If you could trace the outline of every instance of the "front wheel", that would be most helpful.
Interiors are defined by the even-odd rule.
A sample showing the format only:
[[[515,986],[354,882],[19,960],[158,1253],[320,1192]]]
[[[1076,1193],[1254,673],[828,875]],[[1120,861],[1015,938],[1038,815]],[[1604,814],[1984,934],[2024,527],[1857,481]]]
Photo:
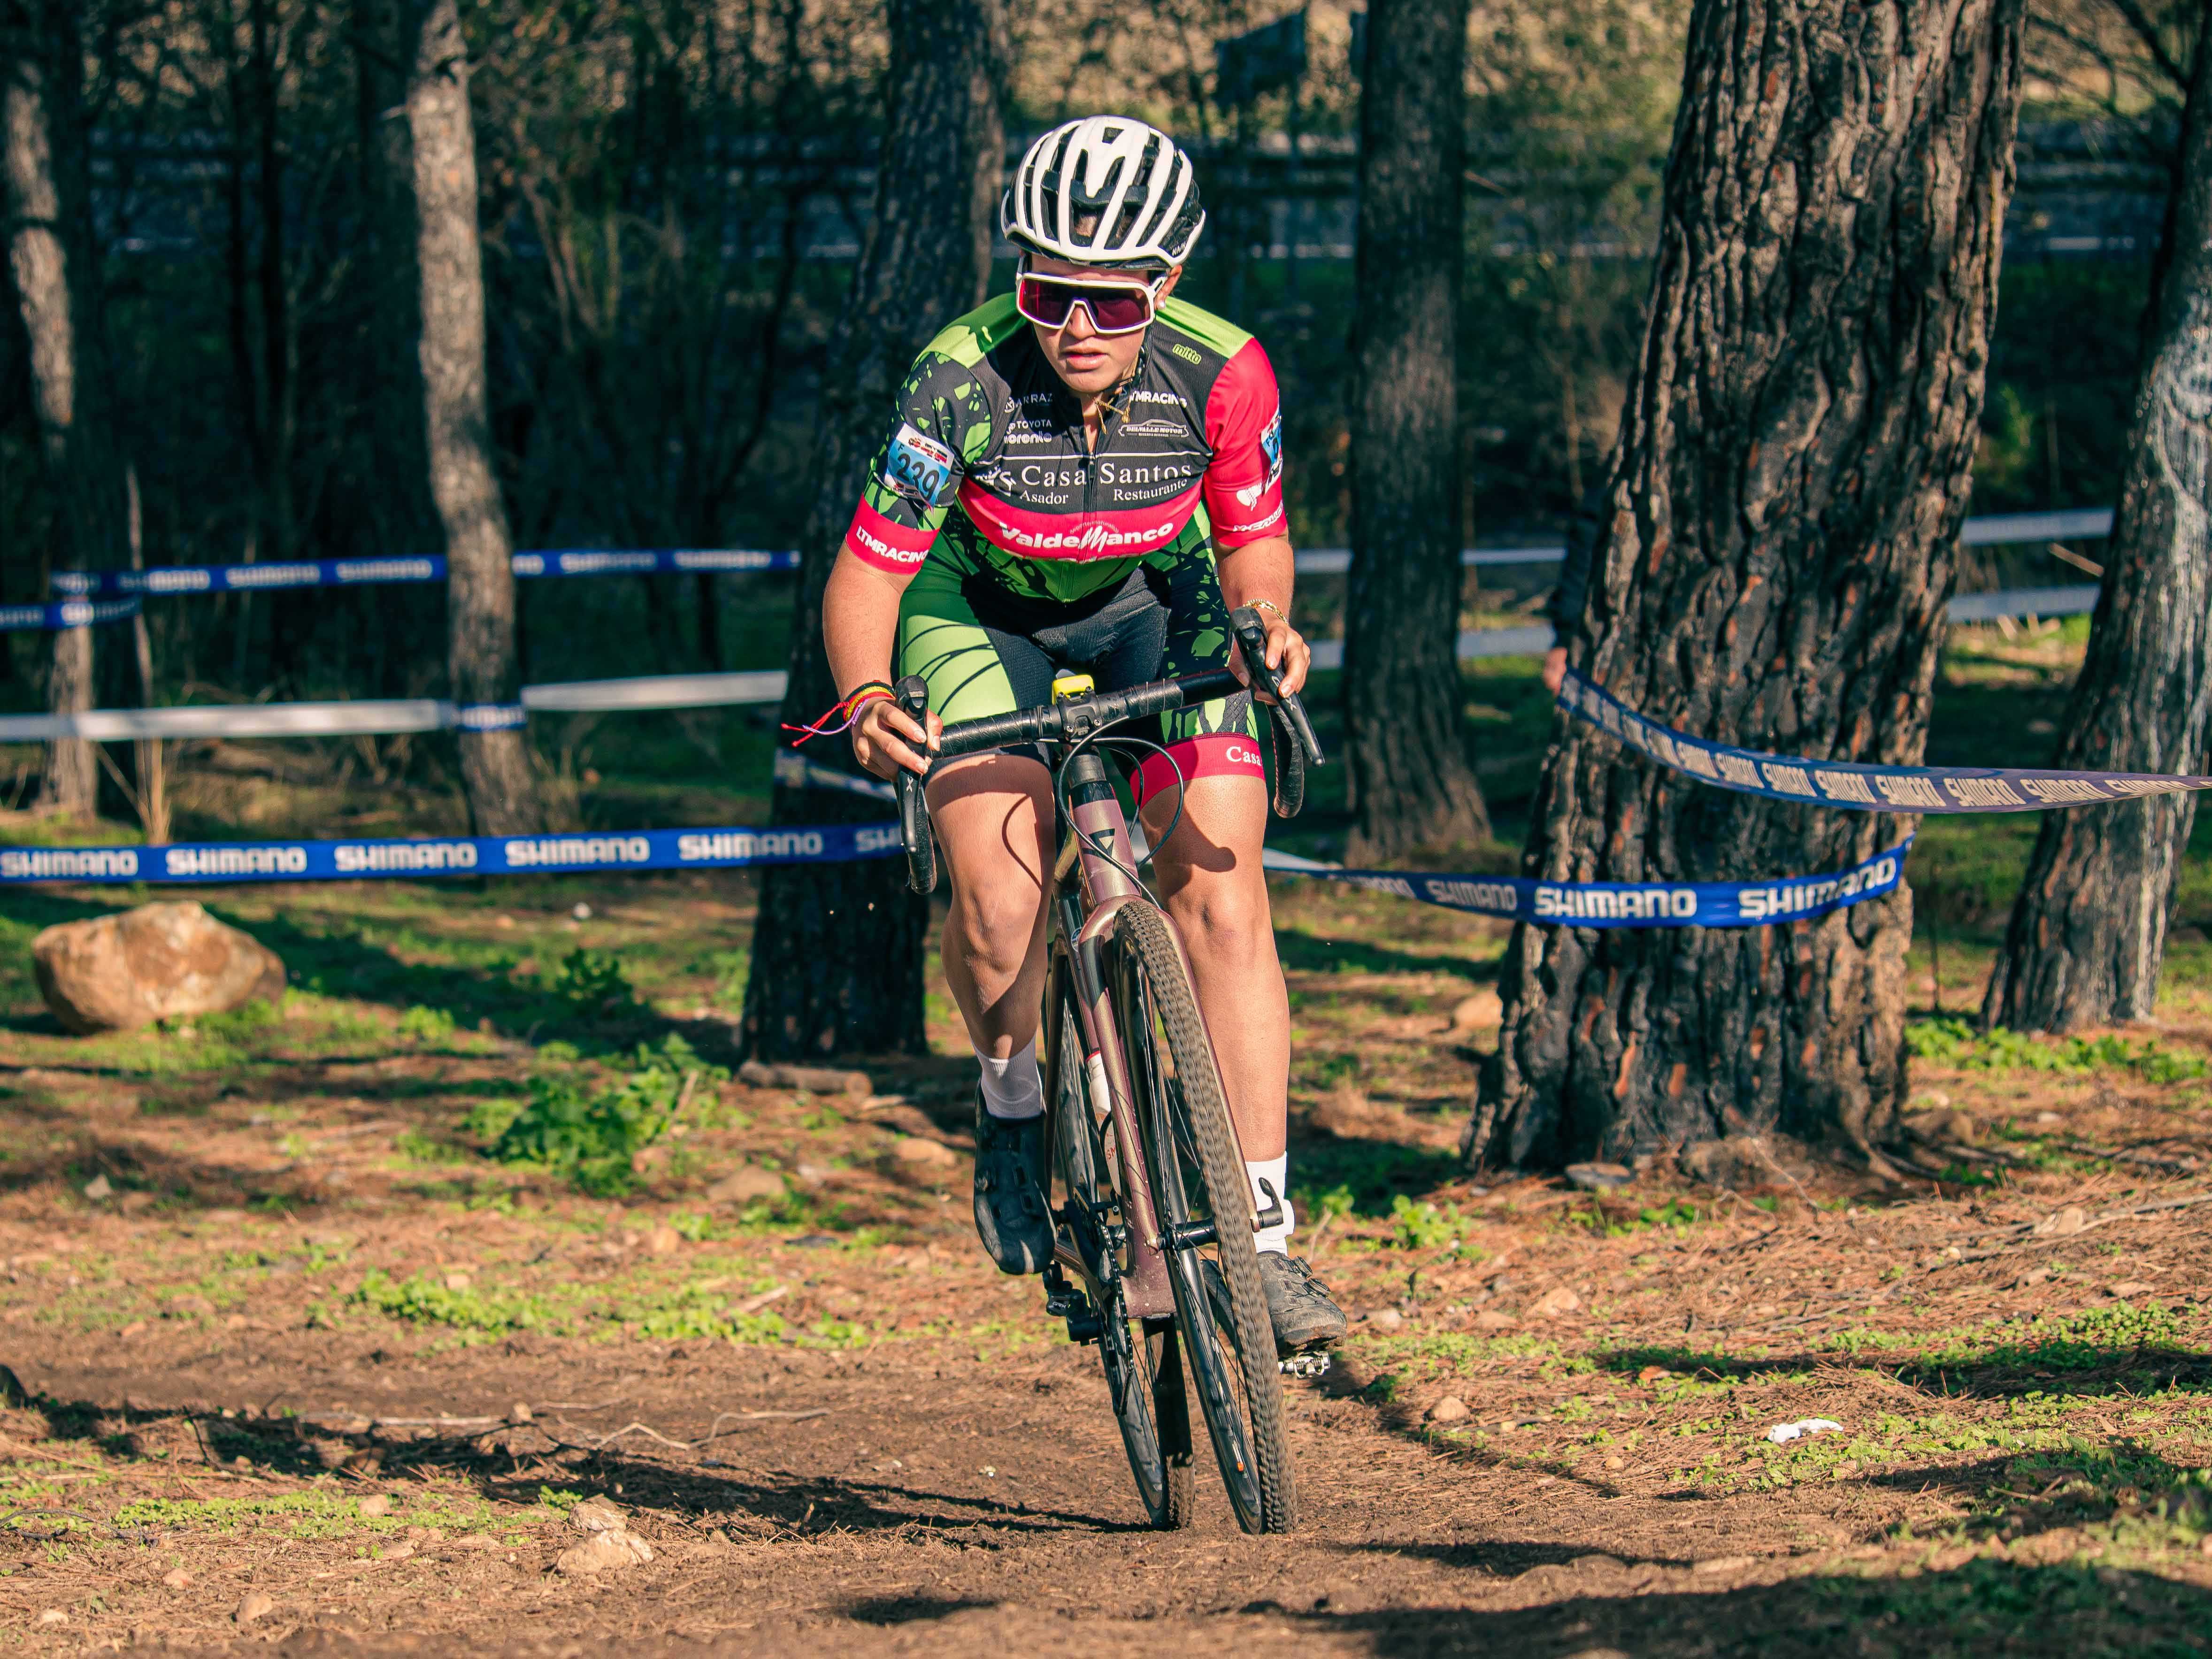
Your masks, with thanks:
[[[1175,1329],[1170,1321],[1132,1322],[1123,1315],[1119,1273],[1127,1262],[1109,1246],[1109,1229],[1127,1224],[1118,1170],[1089,1105],[1076,1022],[1071,1012],[1061,1021],[1060,1079],[1055,1113],[1054,1154],[1066,1200],[1054,1219],[1066,1231],[1085,1265],[1084,1286],[1097,1322],[1097,1346],[1121,1437],[1148,1524],[1160,1530],[1180,1529],[1192,1520],[1191,1441]]]
[[[1273,1331],[1252,1235],[1253,1206],[1244,1162],[1183,958],[1164,915],[1133,902],[1121,909],[1115,923],[1118,968],[1115,997],[1161,1225],[1190,1242],[1168,1250],[1176,1314],[1193,1382],[1233,1512],[1247,1533],[1287,1532],[1297,1524],[1294,1480]],[[1195,1243],[1210,1220],[1212,1238]]]

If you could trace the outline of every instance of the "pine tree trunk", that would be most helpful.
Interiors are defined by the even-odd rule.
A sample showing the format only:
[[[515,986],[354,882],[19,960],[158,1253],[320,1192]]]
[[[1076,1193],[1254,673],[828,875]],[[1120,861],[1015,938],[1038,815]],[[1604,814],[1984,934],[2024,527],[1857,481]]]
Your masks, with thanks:
[[[2096,614],[2056,765],[2072,769],[2197,773],[2205,769],[2207,704],[2212,695],[2212,52],[2200,40],[2183,125],[2181,149],[2118,510]],[[2046,814],[1985,996],[1984,1020],[2020,1030],[2053,1030],[2150,1018],[2197,798],[2191,793]]]
[[[898,386],[920,349],[942,325],[979,302],[985,290],[1005,143],[1000,110],[1007,50],[1003,0],[890,0],[890,118],[874,202],[873,228],[838,324],[817,420],[800,599],[794,617],[783,720],[793,724],[817,715],[837,697],[819,636],[821,597]],[[744,1040],[749,1051],[775,1060],[847,1051],[926,1053],[921,964],[930,907],[907,890],[903,860],[771,867],[764,874],[745,1002]],[[775,824],[885,820],[889,807],[848,793],[777,787],[773,803]],[[830,753],[824,761],[850,766],[849,754]]]
[[[1347,854],[1353,863],[1373,863],[1419,846],[1483,842],[1488,836],[1487,813],[1464,743],[1457,651],[1463,531],[1456,402],[1456,325],[1463,248],[1462,172],[1468,0],[1372,0],[1367,10],[1357,234],[1356,390],[1352,438],[1352,565],[1348,588],[1343,688],[1347,720],[1346,756],[1356,823]]]
[[[366,289],[370,333],[383,349],[363,354],[356,371],[362,376],[366,462],[356,496],[342,514],[357,555],[372,556],[424,544],[436,528],[428,495],[422,425],[425,410],[416,350],[421,314],[416,240],[415,184],[406,101],[412,55],[409,29],[410,0],[354,0],[352,16],[361,197],[366,211],[356,278]],[[350,600],[362,612],[365,632],[378,641],[369,677],[370,696],[402,696],[410,688],[407,667],[437,649],[411,593],[404,586],[374,585],[359,589]]]
[[[39,15],[12,0],[0,14],[0,118],[9,264],[29,344],[32,397],[63,538],[48,562],[78,570],[102,569],[113,562],[114,503],[106,498],[106,455],[88,354],[92,343],[87,284],[95,280],[82,228],[72,234],[57,152],[74,50],[74,33],[52,6]],[[76,817],[90,817],[96,808],[97,770],[93,745],[82,738],[48,743],[35,810]],[[51,631],[46,691],[50,713],[83,714],[94,703],[94,640],[89,626]]]
[[[1698,0],[1693,11],[1645,340],[1621,428],[1587,610],[1569,645],[1573,661],[1632,707],[1686,730],[1756,750],[1897,764],[1919,761],[1980,410],[2019,99],[2021,0],[1865,8],[1844,0]],[[1539,1164],[1771,1127],[1875,1152],[1904,1097],[1904,970],[1912,898],[1902,886],[1891,896],[1790,927],[1597,932],[1517,927],[1504,967],[1501,1049],[1485,1067],[1466,1146],[1487,1164]],[[1593,726],[1562,721],[1540,781],[1526,869],[1553,879],[1743,880],[1841,868],[1899,840],[1911,821],[1771,803],[1649,766]]]
[[[421,313],[420,348],[431,495],[443,526],[448,564],[448,662],[452,696],[459,704],[515,704],[520,696],[510,534],[495,474],[487,405],[483,288],[477,219],[478,194],[467,65],[455,0],[427,0],[419,16],[407,103],[416,204]],[[526,834],[544,825],[524,732],[516,728],[461,732],[458,740],[461,774],[477,834]]]

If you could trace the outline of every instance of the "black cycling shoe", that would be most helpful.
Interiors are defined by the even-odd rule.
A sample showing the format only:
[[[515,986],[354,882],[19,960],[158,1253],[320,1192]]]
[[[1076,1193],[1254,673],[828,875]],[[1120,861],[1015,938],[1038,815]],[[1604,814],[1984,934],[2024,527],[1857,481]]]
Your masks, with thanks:
[[[977,1232],[988,1254],[1003,1273],[1018,1275],[1040,1274],[1050,1259],[1053,1226],[1037,1176],[1042,1163],[1044,1117],[1042,1114],[1023,1121],[993,1118],[984,1105],[979,1089],[975,1113],[976,1155],[973,1207]]]
[[[1268,1249],[1257,1255],[1279,1358],[1327,1349],[1345,1338],[1347,1328],[1346,1317],[1332,1298],[1326,1283],[1314,1277],[1307,1261]]]

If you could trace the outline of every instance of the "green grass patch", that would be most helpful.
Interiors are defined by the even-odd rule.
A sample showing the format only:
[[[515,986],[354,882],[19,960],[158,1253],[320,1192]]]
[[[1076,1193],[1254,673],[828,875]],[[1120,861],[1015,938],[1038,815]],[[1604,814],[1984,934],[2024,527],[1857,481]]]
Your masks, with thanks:
[[[489,1150],[492,1157],[501,1163],[533,1164],[553,1171],[586,1192],[602,1197],[619,1196],[637,1185],[632,1163],[635,1154],[662,1137],[672,1124],[688,1089],[705,1081],[710,1087],[729,1075],[722,1068],[707,1066],[680,1036],[670,1036],[659,1048],[640,1046],[613,1084],[595,1087],[573,1069],[540,1073],[529,1080],[529,1099],[503,1121]],[[488,1117],[473,1118],[471,1127],[489,1129]]]
[[[2128,1070],[2152,1084],[2166,1084],[2201,1079],[2212,1072],[2212,1062],[2201,1056],[2179,1052],[2152,1041],[2136,1042],[2118,1036],[2051,1039],[2032,1036],[1997,1026],[1984,1032],[1960,1016],[1913,1021],[1906,1025],[1906,1043],[1916,1056],[1972,1070],[2075,1073],[2104,1069]]]

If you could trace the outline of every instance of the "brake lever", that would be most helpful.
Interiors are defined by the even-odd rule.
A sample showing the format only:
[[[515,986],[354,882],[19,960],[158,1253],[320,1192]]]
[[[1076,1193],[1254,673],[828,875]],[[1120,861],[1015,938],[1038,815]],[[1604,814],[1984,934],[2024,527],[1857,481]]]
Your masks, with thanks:
[[[933,890],[937,876],[933,836],[921,776],[902,766],[896,772],[896,786],[903,842],[908,851],[909,886],[914,891],[926,895]],[[897,708],[927,728],[927,684],[921,676],[906,676],[892,690]]]
[[[1280,718],[1287,723],[1308,763],[1317,768],[1326,762],[1302,703],[1297,695],[1281,691],[1279,676],[1266,662],[1266,627],[1255,609],[1243,605],[1231,612],[1231,624],[1254,688],[1272,698]]]

